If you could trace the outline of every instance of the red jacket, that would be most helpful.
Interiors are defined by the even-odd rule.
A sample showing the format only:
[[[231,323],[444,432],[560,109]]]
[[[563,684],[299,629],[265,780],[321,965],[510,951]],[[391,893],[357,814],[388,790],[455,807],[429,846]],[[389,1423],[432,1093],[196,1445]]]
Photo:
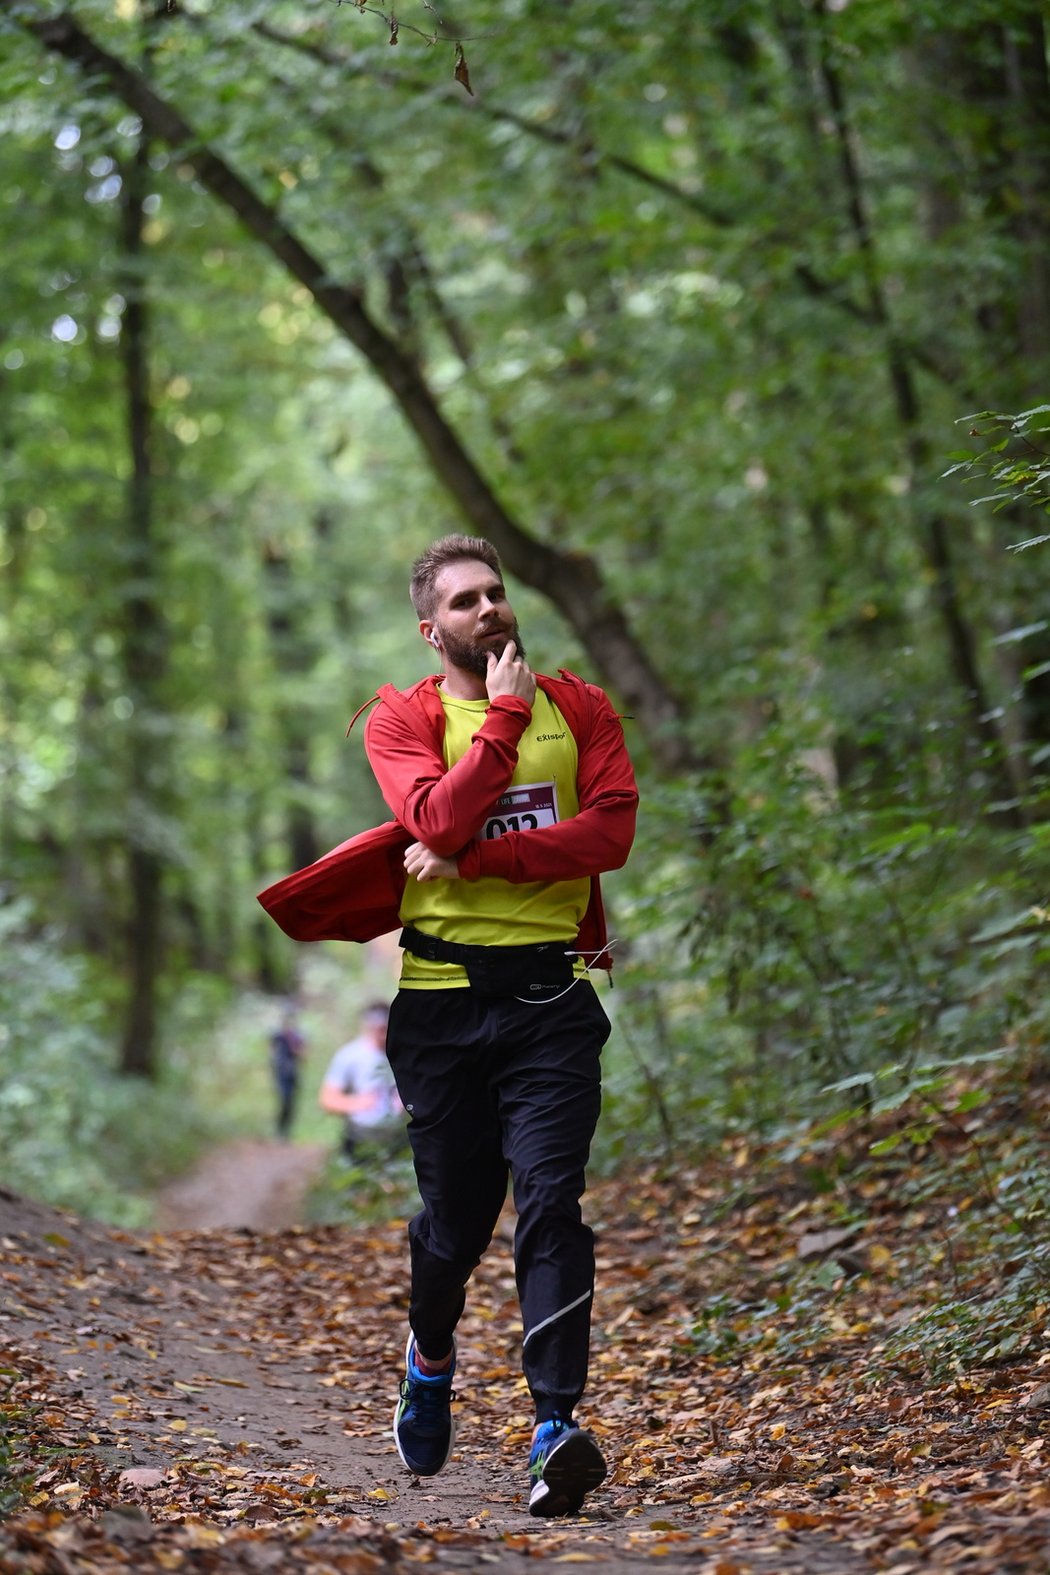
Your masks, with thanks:
[[[265,889],[257,899],[287,934],[300,941],[338,939],[365,941],[397,928],[404,884],[403,853],[416,839],[444,857],[456,857],[462,879],[497,876],[513,883],[591,878],[591,898],[577,938],[583,954],[598,953],[607,940],[598,876],[625,863],[634,837],[637,790],[619,719],[602,690],[563,670],[557,679],[538,675],[536,681],[565,717],[577,744],[579,814],[555,825],[478,842],[475,835],[509,784],[517,761],[517,745],[532,711],[523,699],[503,695],[493,700],[466,754],[448,771],[443,758],[444,713],[434,673],[403,693],[386,684],[365,727],[366,750],[380,788],[396,819],[351,838],[314,863]],[[610,967],[608,953],[595,958],[596,966]]]

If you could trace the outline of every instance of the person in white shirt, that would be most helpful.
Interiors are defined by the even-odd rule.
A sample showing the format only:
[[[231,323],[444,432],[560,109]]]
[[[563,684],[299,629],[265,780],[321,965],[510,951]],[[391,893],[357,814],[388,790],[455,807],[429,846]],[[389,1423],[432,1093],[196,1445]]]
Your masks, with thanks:
[[[353,1161],[362,1142],[375,1143],[391,1151],[404,1139],[404,1113],[386,1055],[388,1005],[376,1000],[363,1009],[359,1034],[336,1050],[325,1074],[319,1094],[319,1104],[324,1111],[344,1117],[342,1152],[346,1159]]]

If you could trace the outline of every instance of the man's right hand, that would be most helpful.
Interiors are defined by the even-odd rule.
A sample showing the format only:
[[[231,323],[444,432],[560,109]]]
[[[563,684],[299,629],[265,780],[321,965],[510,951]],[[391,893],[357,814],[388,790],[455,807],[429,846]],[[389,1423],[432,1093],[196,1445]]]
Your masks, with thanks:
[[[486,688],[490,701],[501,695],[511,695],[525,699],[530,706],[534,703],[536,691],[536,680],[526,661],[517,655],[517,646],[509,640],[498,660],[493,652],[488,652],[488,671],[486,677]]]

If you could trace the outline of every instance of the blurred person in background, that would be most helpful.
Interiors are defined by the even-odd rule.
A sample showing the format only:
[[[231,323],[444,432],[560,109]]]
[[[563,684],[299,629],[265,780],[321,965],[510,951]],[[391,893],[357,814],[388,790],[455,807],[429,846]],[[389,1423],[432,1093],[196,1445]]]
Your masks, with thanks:
[[[277,1100],[276,1121],[276,1134],[279,1140],[287,1142],[290,1138],[299,1088],[301,1063],[306,1051],[306,1042],[298,1024],[298,1012],[294,1003],[288,1002],[283,1009],[280,1024],[270,1037],[271,1068]]]
[[[367,1004],[361,1014],[359,1033],[336,1050],[325,1073],[319,1095],[321,1109],[343,1118],[341,1153],[349,1163],[356,1162],[362,1144],[375,1146],[385,1153],[404,1145],[404,1114],[386,1054],[388,1007],[382,1000]]]

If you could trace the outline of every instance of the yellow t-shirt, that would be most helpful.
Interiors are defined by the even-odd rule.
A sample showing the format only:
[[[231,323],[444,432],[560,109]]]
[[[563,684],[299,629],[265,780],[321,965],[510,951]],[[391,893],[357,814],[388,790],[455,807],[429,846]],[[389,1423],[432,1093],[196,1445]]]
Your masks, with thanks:
[[[515,945],[575,939],[591,893],[587,877],[558,882],[512,883],[498,877],[483,877],[477,880],[445,879],[423,882],[407,880],[400,910],[400,921],[439,938],[464,944]],[[575,740],[561,712],[541,690],[537,690],[530,722],[518,743],[518,762],[508,788],[479,832],[479,838],[496,837],[512,830],[525,832],[574,817],[579,811],[576,783],[578,757]],[[466,753],[488,710],[489,700],[459,700],[439,690],[445,714],[444,758],[449,769]],[[467,986],[465,971],[457,965],[431,962],[403,953],[401,988],[443,988]]]

